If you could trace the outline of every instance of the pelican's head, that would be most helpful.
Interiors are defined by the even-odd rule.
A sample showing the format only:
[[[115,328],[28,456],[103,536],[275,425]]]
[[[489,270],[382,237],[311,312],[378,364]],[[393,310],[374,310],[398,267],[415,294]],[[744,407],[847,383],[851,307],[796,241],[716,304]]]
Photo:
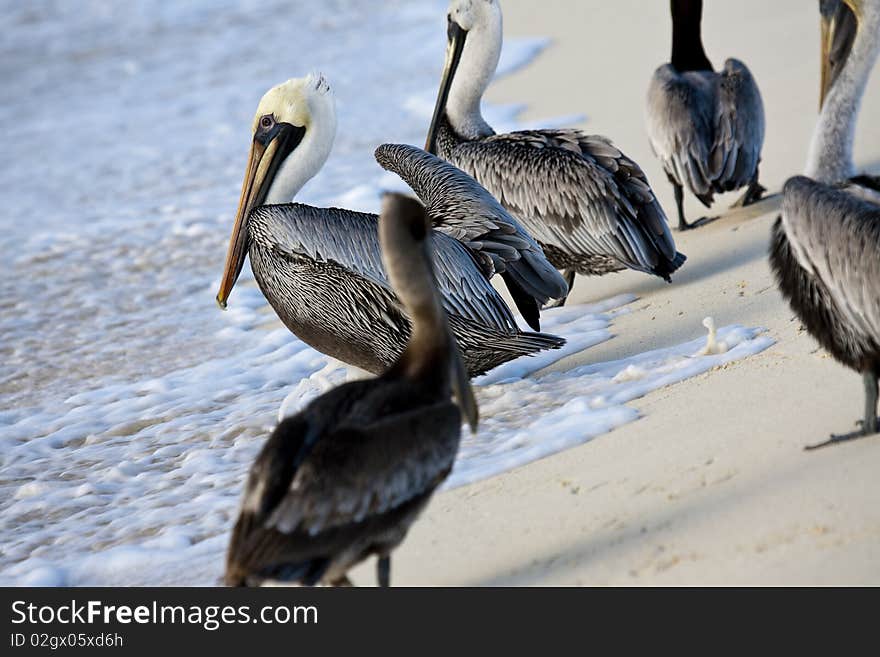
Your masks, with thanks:
[[[829,91],[838,77],[850,53],[857,29],[856,15],[850,6],[842,0],[820,0],[821,42],[821,54],[820,109]]]
[[[820,109],[829,92],[834,85],[847,61],[853,54],[853,48],[857,34],[863,32],[874,34],[873,50],[875,54],[878,40],[876,35],[880,27],[880,0],[820,0],[821,30],[821,72]]]
[[[447,16],[447,44],[446,59],[425,150],[435,154],[436,131],[443,112],[448,111],[454,127],[466,133],[474,129],[468,122],[482,123],[479,113],[479,101],[496,69],[501,50],[503,26],[499,0],[451,0]],[[460,66],[467,69],[457,75]]]
[[[304,78],[289,80],[270,89],[261,99],[253,123],[253,137],[239,203],[217,299],[218,304],[223,308],[243,266],[249,245],[248,216],[254,208],[264,204],[289,202],[307,180],[316,174],[329,156],[336,128],[336,120],[334,100],[328,83],[322,75],[310,75]]]
[[[501,27],[502,18],[499,0],[452,0],[449,6],[447,19],[451,26],[452,22],[467,33],[473,30],[483,30],[492,31]]]

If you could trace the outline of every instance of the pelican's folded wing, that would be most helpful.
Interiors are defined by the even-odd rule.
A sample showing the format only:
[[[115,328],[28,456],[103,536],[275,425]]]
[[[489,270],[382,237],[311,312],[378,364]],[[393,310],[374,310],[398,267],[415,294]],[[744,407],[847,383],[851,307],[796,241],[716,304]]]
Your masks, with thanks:
[[[266,524],[285,534],[301,531],[313,535],[333,528],[361,522],[370,517],[385,513],[434,490],[446,477],[452,468],[460,437],[461,415],[457,406],[450,401],[392,414],[361,426],[340,426],[317,444],[310,459],[304,462],[292,479],[288,493],[268,518]],[[413,439],[429,435],[430,439]]]
[[[763,143],[765,124],[763,103],[757,85],[748,68],[740,60],[728,59],[718,79],[718,91],[716,108],[714,141],[709,157],[709,172],[718,193],[741,188],[749,183],[757,168]]]
[[[228,553],[227,578],[233,582],[247,581],[250,576],[317,582],[326,566],[328,556],[336,554],[367,538],[406,528],[406,516],[418,510],[450,472],[460,441],[461,415],[457,406],[449,401],[409,409],[398,406],[377,414],[376,401],[368,395],[376,383],[374,379],[346,383],[315,400],[305,411],[282,422],[267,441],[250,470],[238,520],[234,526]],[[368,406],[366,413],[358,412],[358,404]],[[413,435],[427,439],[414,440]]]
[[[474,142],[463,142],[454,149],[455,161],[459,163],[521,219],[529,231],[538,241],[578,253],[612,256],[631,268],[668,277],[676,257],[675,245],[664,214],[640,168],[604,137],[585,135],[575,130],[539,130],[497,135]]]
[[[394,297],[382,263],[375,215],[336,208],[317,208],[306,205],[293,203],[257,207],[249,216],[251,236],[265,247],[285,257],[303,257],[317,261],[332,261],[359,276],[363,277],[384,288]],[[446,312],[507,332],[515,331],[515,321],[503,299],[482,274],[468,250],[454,239],[435,232],[433,236],[434,247],[432,251],[436,279]]]
[[[860,340],[876,344],[880,331],[880,207],[844,189],[832,187],[798,175],[787,181],[784,187],[783,222],[793,244],[795,255],[800,265],[821,282],[849,327],[859,335]]]
[[[706,205],[710,204],[713,194],[712,177],[708,169],[709,152],[714,139],[716,85],[714,72],[698,72],[684,76],[668,63],[656,69],[649,85],[646,109],[646,127],[653,152],[660,160],[667,175],[679,185],[687,187]]]

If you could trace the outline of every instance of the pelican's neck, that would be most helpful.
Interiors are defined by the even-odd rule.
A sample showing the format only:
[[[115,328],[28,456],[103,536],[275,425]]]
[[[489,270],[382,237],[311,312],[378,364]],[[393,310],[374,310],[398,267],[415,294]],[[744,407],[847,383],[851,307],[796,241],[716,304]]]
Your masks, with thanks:
[[[860,22],[850,54],[826,97],[812,139],[805,174],[818,182],[833,183],[844,181],[854,175],[853,146],[858,113],[871,71],[880,51],[880,39],[877,34],[880,29],[880,13],[876,17],[873,11]]]
[[[499,12],[496,19],[486,24],[475,25],[468,33],[465,42],[458,67],[451,85],[446,107],[446,115],[454,131],[469,140],[495,134],[490,125],[483,119],[480,108],[481,99],[493,77],[499,60],[502,46],[502,20]]]
[[[705,53],[701,38],[702,0],[671,0],[670,6],[673,25],[671,64],[678,72],[707,70],[712,71],[712,66]]]
[[[265,204],[289,203],[307,182],[318,173],[326,161],[331,151],[336,129],[336,121],[335,114],[327,113],[318,121],[314,121],[307,127],[301,142],[290,154],[279,168],[266,196]]]
[[[446,316],[435,284],[431,266],[428,242],[413,244],[410,238],[401,232],[401,237],[392,240],[393,248],[386,248],[383,243],[383,258],[391,284],[411,319],[412,327],[411,335],[405,351],[398,363],[404,374],[412,378],[437,377],[446,381],[448,374],[447,360],[450,349],[450,336]],[[389,232],[402,230],[395,226]]]
[[[449,331],[445,314],[433,280],[433,275],[428,264],[430,256],[424,244],[399,257],[394,269],[399,273],[392,278],[394,288],[405,307],[412,320],[412,333],[406,350],[410,367],[421,370],[426,366],[433,368],[436,364],[437,359],[444,359],[449,349]],[[406,277],[405,281],[401,280],[402,276]],[[446,368],[442,368],[445,376]]]

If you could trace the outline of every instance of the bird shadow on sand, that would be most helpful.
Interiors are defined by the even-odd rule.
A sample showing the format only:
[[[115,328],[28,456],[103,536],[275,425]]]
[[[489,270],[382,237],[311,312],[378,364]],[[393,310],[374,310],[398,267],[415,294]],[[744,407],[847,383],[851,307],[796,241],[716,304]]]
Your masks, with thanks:
[[[817,443],[803,446],[804,451],[815,451],[824,448],[865,438],[871,438],[879,435],[875,433],[866,433],[860,428],[845,434],[832,434],[827,440]],[[860,420],[858,424],[862,424]]]
[[[620,294],[631,293],[642,299],[664,293],[668,290],[685,286],[739,267],[747,265],[755,260],[766,259],[770,242],[769,231],[766,238],[760,237],[740,245],[736,250],[726,251],[716,256],[701,256],[698,251],[690,255],[680,270],[674,273],[672,283],[667,283],[659,279],[640,275],[637,280],[630,277],[618,277],[613,286],[604,287],[595,299],[592,294],[578,303],[595,303],[599,300]],[[579,278],[575,285],[589,286],[591,278]]]
[[[705,487],[681,491],[681,496],[672,505],[665,496],[657,497],[653,509],[626,513],[626,506],[620,507],[621,515],[606,522],[605,527],[613,523],[612,528],[584,528],[584,537],[544,553],[521,556],[521,563],[500,564],[495,572],[463,584],[467,586],[503,586],[625,584],[624,576],[629,575],[631,584],[649,583],[666,572],[690,562],[713,559],[712,555],[701,554],[687,546],[693,542],[678,533],[691,526],[716,523],[718,517],[729,515],[756,497],[773,497],[805,478],[804,468],[819,471],[828,468],[824,459],[795,460],[787,468],[767,470],[759,480],[732,487],[730,479]],[[600,563],[609,559],[608,568],[601,571],[609,574],[597,577],[594,573],[577,573],[583,564]],[[732,584],[729,573],[720,573],[713,579],[723,584]],[[708,583],[704,576],[698,571],[689,578],[691,582]],[[584,511],[573,507],[571,520]],[[759,546],[762,537],[756,533],[753,538]],[[680,574],[672,580],[688,582]],[[633,490],[643,488],[633,481]],[[744,542],[749,539],[744,536],[737,539]]]

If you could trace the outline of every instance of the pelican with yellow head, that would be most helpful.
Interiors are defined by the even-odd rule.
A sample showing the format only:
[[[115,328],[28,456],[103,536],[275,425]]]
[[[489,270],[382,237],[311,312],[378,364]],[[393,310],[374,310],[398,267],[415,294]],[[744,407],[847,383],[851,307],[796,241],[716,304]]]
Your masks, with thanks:
[[[277,204],[289,202],[305,183],[320,170],[330,153],[336,130],[336,118],[334,98],[329,85],[323,76],[311,75],[305,78],[291,79],[270,89],[261,99],[253,123],[253,137],[239,203],[217,300],[220,306],[225,308],[229,296],[242,269],[249,245],[248,216],[254,208],[266,204]]]
[[[319,208],[290,201],[320,169],[330,154],[336,130],[335,100],[325,77],[312,75],[275,86],[261,98],[253,123],[252,137],[241,194],[217,297],[218,304],[225,309],[247,256],[257,284],[284,324],[302,340],[323,353],[373,373],[381,373],[401,356],[411,332],[411,320],[388,282],[377,237],[378,216],[336,208]],[[497,272],[513,278],[536,306],[565,290],[565,282],[543,257],[539,247],[489,194],[466,174],[415,147],[383,144],[375,153],[381,165],[404,178],[422,199],[435,227],[430,242],[442,301],[469,374],[476,375],[514,358],[564,344],[560,337],[520,331],[507,304],[487,280]]]

